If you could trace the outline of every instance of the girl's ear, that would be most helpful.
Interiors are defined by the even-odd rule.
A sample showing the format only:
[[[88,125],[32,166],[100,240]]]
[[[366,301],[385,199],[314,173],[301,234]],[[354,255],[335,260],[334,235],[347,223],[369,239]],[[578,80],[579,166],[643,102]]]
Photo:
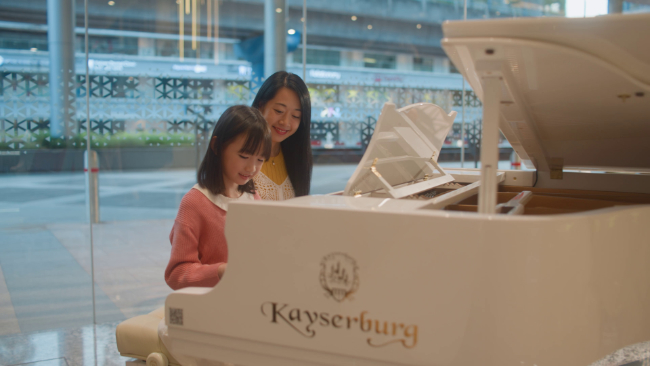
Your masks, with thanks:
[[[210,142],[210,147],[214,154],[217,154],[215,147],[217,140],[217,136],[213,136]]]

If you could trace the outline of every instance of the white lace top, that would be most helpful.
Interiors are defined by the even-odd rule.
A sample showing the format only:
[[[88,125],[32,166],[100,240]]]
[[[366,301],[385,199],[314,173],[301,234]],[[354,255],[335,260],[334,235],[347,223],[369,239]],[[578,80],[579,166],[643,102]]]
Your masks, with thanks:
[[[289,177],[286,178],[283,183],[279,185],[277,184],[263,173],[259,172],[253,179],[255,184],[255,188],[262,200],[274,200],[276,201],[289,199],[295,197],[295,193]]]

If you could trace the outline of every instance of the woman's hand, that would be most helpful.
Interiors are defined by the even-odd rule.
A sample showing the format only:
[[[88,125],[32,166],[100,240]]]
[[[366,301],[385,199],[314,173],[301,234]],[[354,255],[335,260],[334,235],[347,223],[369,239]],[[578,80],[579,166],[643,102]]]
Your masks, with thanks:
[[[218,267],[218,275],[220,279],[224,277],[223,276],[225,272],[227,267],[227,263],[224,263]]]

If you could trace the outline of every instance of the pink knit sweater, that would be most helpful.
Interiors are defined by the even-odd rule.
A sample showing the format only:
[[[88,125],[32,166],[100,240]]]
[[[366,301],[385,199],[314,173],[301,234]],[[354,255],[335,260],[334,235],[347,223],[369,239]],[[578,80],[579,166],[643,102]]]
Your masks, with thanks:
[[[228,249],[224,233],[228,198],[220,195],[215,196],[206,191],[195,186],[182,199],[176,219],[170,235],[170,240],[172,247],[170,259],[165,272],[165,280],[170,287],[175,290],[187,287],[213,287],[219,282],[218,267],[228,262]],[[260,200],[259,194],[255,193],[254,200]],[[244,193],[243,197],[248,194]]]

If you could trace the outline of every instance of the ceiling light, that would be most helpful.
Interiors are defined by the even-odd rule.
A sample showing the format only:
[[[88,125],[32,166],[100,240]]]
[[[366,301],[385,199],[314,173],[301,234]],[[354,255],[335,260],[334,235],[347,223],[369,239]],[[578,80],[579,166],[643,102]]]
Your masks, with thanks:
[[[108,2],[109,7],[110,6],[114,6],[115,5],[115,1],[111,1],[113,0],[109,1]]]
[[[416,25],[417,29],[421,29],[422,27],[422,25],[420,24],[418,24]]]
[[[292,35],[296,33],[297,32],[293,29],[289,29],[288,32],[288,34]]]
[[[367,28],[367,29],[371,30],[373,28],[372,25],[368,25]]]
[[[276,8],[276,13],[282,13],[282,9],[280,8]]]
[[[39,50],[36,48],[31,48],[30,50],[31,52],[35,52]]]
[[[351,16],[351,20],[354,21],[358,20],[357,19],[357,16],[353,16],[355,15]]]
[[[376,59],[372,58],[365,58],[363,59],[365,63],[376,63]]]

